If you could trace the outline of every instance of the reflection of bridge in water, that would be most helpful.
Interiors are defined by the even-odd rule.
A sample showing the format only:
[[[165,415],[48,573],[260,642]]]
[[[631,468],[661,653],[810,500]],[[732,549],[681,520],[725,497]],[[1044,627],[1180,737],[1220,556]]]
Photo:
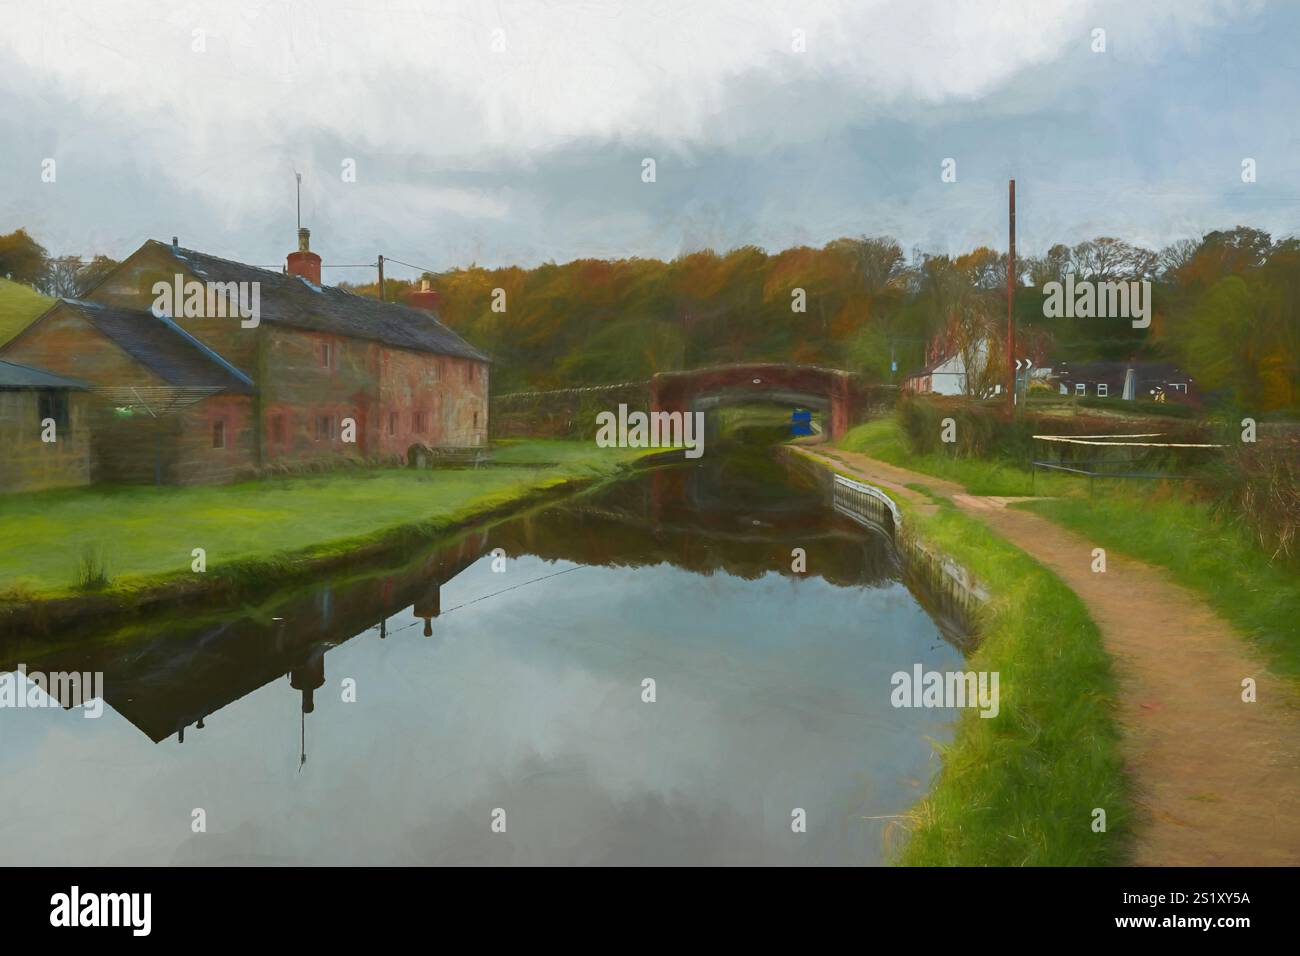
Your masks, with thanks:
[[[897,558],[888,542],[867,535],[826,507],[825,496],[815,488],[781,506],[754,511],[722,505],[715,477],[707,469],[679,466],[655,471],[643,481],[623,482],[594,495],[554,506],[468,534],[441,545],[400,568],[365,572],[273,596],[257,609],[204,617],[169,616],[150,621],[147,637],[134,636],[140,625],[42,657],[38,668],[45,671],[102,671],[105,703],[156,742],[204,728],[205,717],[282,678],[300,695],[303,727],[326,680],[327,652],[361,635],[434,634],[443,606],[443,586],[498,547],[510,558],[529,555],[551,562],[574,562],[583,566],[632,567],[667,564],[704,575],[720,572],[751,580],[773,573],[787,577],[819,577],[839,587],[875,586],[898,580]],[[792,571],[791,551],[797,545],[808,553],[807,574]],[[503,580],[503,591],[533,583]],[[412,618],[394,622],[393,616],[409,608]],[[13,669],[20,661],[0,660],[0,668]]]

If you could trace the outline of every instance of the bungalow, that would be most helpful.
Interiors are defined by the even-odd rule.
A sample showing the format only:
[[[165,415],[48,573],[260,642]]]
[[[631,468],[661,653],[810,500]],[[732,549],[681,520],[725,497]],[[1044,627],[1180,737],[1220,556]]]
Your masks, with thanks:
[[[90,481],[90,443],[88,439],[86,386],[82,383],[38,368],[0,361],[0,493],[82,485]]]
[[[309,248],[309,232],[304,228],[283,272],[259,268],[151,239],[111,271],[80,301],[62,300],[1,349],[3,356],[79,378],[110,401],[116,418],[104,420],[105,437],[97,442],[97,479],[189,483],[233,480],[278,465],[341,459],[405,459],[413,448],[477,451],[486,447],[489,359],[437,320],[437,293],[427,292],[413,300],[430,308],[416,308],[357,295],[321,283],[321,258]],[[252,289],[253,313],[213,306],[212,294],[183,304],[170,290],[193,287],[223,290]]]

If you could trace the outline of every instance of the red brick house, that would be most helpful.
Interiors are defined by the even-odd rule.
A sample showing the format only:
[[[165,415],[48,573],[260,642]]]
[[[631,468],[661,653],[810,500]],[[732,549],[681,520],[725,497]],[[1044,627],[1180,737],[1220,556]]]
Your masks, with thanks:
[[[38,368],[0,360],[0,493],[83,485],[90,481],[90,448],[85,384]]]
[[[413,445],[454,451],[486,447],[490,360],[441,323],[433,312],[352,294],[320,283],[320,257],[309,249],[307,230],[300,230],[299,250],[289,255],[285,272],[261,269],[151,239],[123,261],[87,294],[85,302],[62,300],[0,350],[2,357],[82,380],[112,409],[99,416],[95,478],[105,480],[193,483],[230,480],[288,464],[352,457],[371,460],[404,459]],[[174,317],[158,313],[160,284],[181,289],[195,286],[255,289],[253,316],[242,317],[207,300],[186,316],[179,301],[170,304]]]
[[[85,383],[92,394],[82,430],[90,434],[92,480],[113,482],[194,483],[232,480],[248,470],[254,454],[250,425],[255,410],[252,380],[171,321],[142,311],[73,300],[60,300],[3,347],[4,358],[40,367]]]

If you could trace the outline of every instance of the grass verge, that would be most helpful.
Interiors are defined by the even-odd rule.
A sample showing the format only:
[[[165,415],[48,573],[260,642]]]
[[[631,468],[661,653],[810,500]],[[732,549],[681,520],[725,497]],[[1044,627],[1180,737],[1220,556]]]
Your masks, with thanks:
[[[905,435],[893,417],[872,420],[851,430],[834,446],[847,451],[861,453],[893,465],[907,468],[962,485],[969,493],[979,495],[1016,496],[1059,494],[1079,486],[1078,480],[1059,474],[1040,472],[1035,478],[1027,468],[1011,462],[970,457],[957,457],[939,453],[917,454],[908,447]]]
[[[1277,674],[1300,679],[1300,632],[1294,622],[1300,619],[1300,578],[1293,565],[1271,559],[1241,530],[1214,516],[1209,505],[1172,486],[1143,483],[1130,486],[1115,480],[1099,480],[1090,499],[1085,478],[1039,473],[1032,487],[1029,472],[1011,462],[911,452],[895,419],[884,418],[853,428],[837,446],[961,485],[971,494],[1021,496],[1036,493],[1053,499],[1019,504],[1105,547],[1168,570],[1177,581],[1200,594],[1261,652]]]
[[[1109,489],[1092,499],[1064,498],[1018,504],[1084,535],[1097,544],[1169,570],[1176,581],[1200,594],[1262,653],[1276,672],[1296,680],[1300,676],[1300,577],[1292,565],[1270,560],[1243,531],[1215,518],[1207,504],[1191,500],[1177,491],[1159,488],[1155,494]]]
[[[928,516],[904,504],[905,524],[929,544],[963,564],[994,595],[979,620],[980,645],[967,661],[969,669],[999,673],[1000,711],[996,718],[981,718],[975,710],[964,710],[951,743],[940,748],[944,764],[929,794],[909,812],[909,837],[895,859],[901,865],[1066,866],[1122,864],[1127,856],[1132,813],[1114,716],[1116,705],[1114,676],[1098,630],[1079,599],[1057,576],[947,503]],[[1093,832],[1094,809],[1106,811],[1106,833]]]

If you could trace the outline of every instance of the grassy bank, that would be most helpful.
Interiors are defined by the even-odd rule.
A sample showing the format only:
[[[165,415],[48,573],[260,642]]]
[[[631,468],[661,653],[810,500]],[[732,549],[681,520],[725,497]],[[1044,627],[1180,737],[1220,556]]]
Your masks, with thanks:
[[[1027,468],[1013,462],[969,457],[956,457],[941,453],[916,454],[908,446],[906,437],[895,417],[874,420],[851,429],[836,445],[842,449],[867,455],[882,461],[944,479],[963,486],[973,495],[1026,496],[1032,494],[1057,494],[1079,486],[1079,481],[1068,476],[1040,472],[1035,479]]]
[[[53,304],[54,299],[42,295],[27,286],[0,277],[0,346],[10,340]]]
[[[909,813],[910,836],[896,859],[902,865],[1115,865],[1125,861],[1132,809],[1114,721],[1115,681],[1097,629],[1077,596],[1051,572],[948,504],[926,516],[904,506],[906,524],[925,541],[967,567],[993,595],[979,622],[980,644],[968,661],[969,669],[999,673],[1001,713],[994,719],[981,718],[973,709],[962,712],[953,741],[942,749],[943,767],[930,793]],[[1106,810],[1106,833],[1092,830],[1094,808]]]
[[[1148,482],[1098,481],[1091,500],[1087,495],[1087,479],[1040,472],[1032,485],[1029,471],[1014,463],[999,459],[950,457],[941,453],[917,454],[910,450],[897,420],[889,418],[869,422],[848,432],[838,447],[959,484],[972,494],[1019,496],[1035,494],[1054,498],[1021,505],[1087,537],[1099,545],[1167,569],[1179,583],[1197,592],[1254,644],[1279,674],[1300,678],[1300,633],[1294,623],[1300,619],[1300,578],[1293,565],[1273,561],[1241,530],[1214,516],[1208,504],[1194,499],[1182,488]]]
[[[88,593],[123,596],[171,579],[199,578],[191,569],[193,548],[205,549],[208,576],[263,574],[301,560],[341,554],[405,533],[423,538],[517,499],[573,480],[608,478],[645,451],[596,448],[593,443],[528,441],[499,448],[490,467],[423,471],[383,469],[265,480],[224,486],[172,487],[137,486],[80,488],[0,497],[0,524],[7,530],[0,542],[0,602],[40,600]]]
[[[1300,679],[1300,576],[1294,566],[1272,561],[1240,530],[1214,518],[1208,504],[1194,501],[1173,489],[1147,489],[1143,491],[1108,488],[1093,499],[1067,498],[1031,502],[1020,505],[1087,536],[1099,545],[1168,569],[1179,583],[1199,593],[1258,648],[1277,673]]]

